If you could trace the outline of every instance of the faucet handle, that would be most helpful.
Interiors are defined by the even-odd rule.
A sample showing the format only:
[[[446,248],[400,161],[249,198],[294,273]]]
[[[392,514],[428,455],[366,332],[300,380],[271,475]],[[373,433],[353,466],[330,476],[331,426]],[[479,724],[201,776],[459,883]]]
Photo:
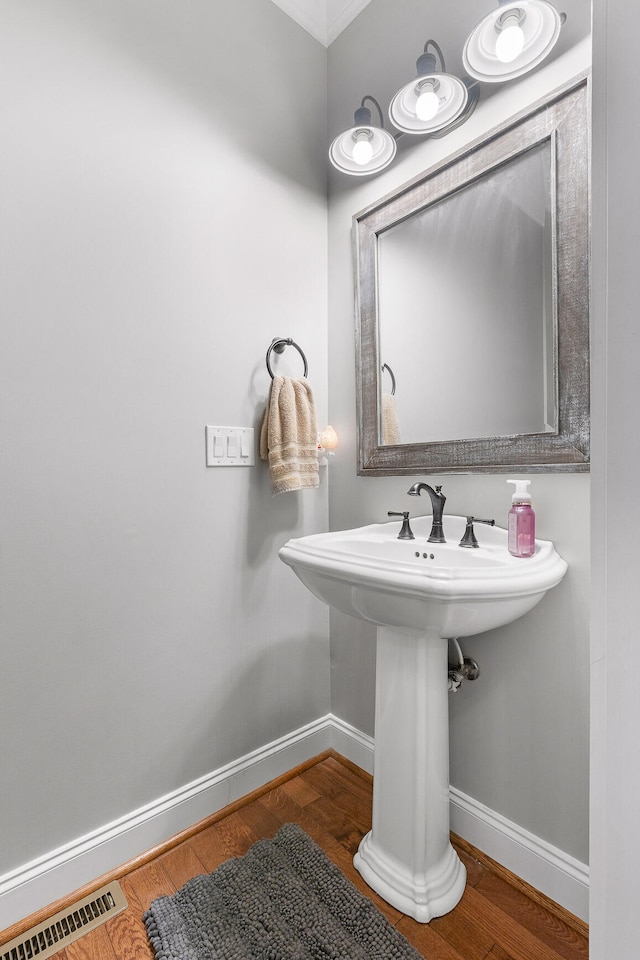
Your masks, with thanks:
[[[399,516],[403,517],[403,521],[402,526],[397,538],[404,540],[413,540],[415,537],[410,527],[409,520],[409,511],[396,512],[392,511],[388,511],[388,517]]]
[[[490,520],[486,519],[476,518],[472,516],[467,516],[467,520],[465,532],[459,543],[459,547],[472,548],[480,547],[475,534],[473,526],[474,522],[478,522],[487,524],[491,526],[495,525],[495,519]]]

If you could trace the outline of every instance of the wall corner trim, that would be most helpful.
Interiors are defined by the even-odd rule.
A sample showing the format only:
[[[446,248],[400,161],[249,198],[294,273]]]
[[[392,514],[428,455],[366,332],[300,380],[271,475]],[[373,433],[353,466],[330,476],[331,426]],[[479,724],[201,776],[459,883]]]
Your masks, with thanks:
[[[0,876],[0,930],[15,923],[126,862],[331,747],[367,772],[373,773],[374,740],[334,715],[328,714],[320,718],[67,844]],[[589,881],[588,867],[452,787],[451,792],[451,826],[456,833],[583,920],[587,919]]]

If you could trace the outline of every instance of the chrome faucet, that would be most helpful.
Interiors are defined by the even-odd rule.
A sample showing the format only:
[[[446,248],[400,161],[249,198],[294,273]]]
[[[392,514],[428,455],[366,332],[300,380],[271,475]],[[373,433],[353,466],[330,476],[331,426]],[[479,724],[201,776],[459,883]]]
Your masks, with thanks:
[[[446,543],[442,523],[444,505],[446,501],[445,495],[441,493],[442,487],[436,485],[435,490],[430,486],[423,482],[418,482],[413,484],[408,491],[408,495],[415,496],[419,496],[423,490],[426,490],[430,496],[432,508],[432,526],[428,542],[441,543]]]

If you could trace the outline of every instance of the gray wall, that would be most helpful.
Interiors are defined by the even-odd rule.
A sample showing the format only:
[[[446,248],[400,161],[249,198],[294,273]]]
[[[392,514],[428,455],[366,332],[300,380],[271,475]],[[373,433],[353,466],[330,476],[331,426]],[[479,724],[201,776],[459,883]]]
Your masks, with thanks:
[[[565,580],[530,615],[508,627],[464,641],[464,651],[478,660],[483,674],[451,698],[451,782],[458,789],[583,862],[588,862],[589,660],[589,475],[542,475],[531,478],[538,537],[552,539],[570,567]],[[353,277],[351,259],[351,216],[494,125],[589,65],[589,45],[584,39],[573,52],[562,52],[553,62],[520,82],[485,96],[468,122],[443,140],[401,141],[396,162],[376,178],[349,179],[334,171],[330,179],[329,290],[330,419],[342,439],[331,477],[330,520],[333,529],[386,519],[387,509],[430,513],[429,502],[416,504],[404,495],[413,478],[357,478],[355,449]],[[352,124],[353,111],[365,93],[377,97],[385,109],[396,88],[413,75],[415,59],[430,36],[442,45],[448,65],[455,71],[454,53],[462,48],[447,7],[436,8],[408,0],[373,0],[329,50],[329,139]],[[375,628],[332,612],[331,644],[332,712],[372,735],[375,664]],[[511,498],[504,476],[431,476],[433,482],[444,483],[448,512],[494,517],[504,525]],[[463,30],[476,21],[470,13]],[[581,27],[588,34],[589,16]],[[431,358],[425,355],[425,377]]]
[[[326,50],[274,5],[266,0],[126,0],[0,0],[0,68],[2,147],[0,154],[0,415],[2,422],[0,621],[2,672],[0,699],[0,875],[326,714],[329,707],[328,615],[277,558],[276,548],[289,537],[327,527],[327,489],[272,498],[265,468],[205,469],[204,424],[259,426],[270,380],[263,359],[273,336],[293,336],[306,350],[321,419],[326,421]]]
[[[640,390],[638,371],[638,304],[640,297],[637,211],[640,201],[640,187],[636,171],[640,142],[639,124],[630,121],[640,111],[640,94],[632,78],[640,15],[636,6],[631,8],[622,0],[594,0],[594,31],[592,293],[593,297],[592,349],[594,376],[592,419],[594,442],[592,524],[592,743],[590,953],[593,960],[637,960],[640,946],[640,912],[635,908],[640,845],[638,735],[640,728],[640,700],[634,663],[638,647],[637,602],[639,564],[634,530],[640,458],[635,432]]]

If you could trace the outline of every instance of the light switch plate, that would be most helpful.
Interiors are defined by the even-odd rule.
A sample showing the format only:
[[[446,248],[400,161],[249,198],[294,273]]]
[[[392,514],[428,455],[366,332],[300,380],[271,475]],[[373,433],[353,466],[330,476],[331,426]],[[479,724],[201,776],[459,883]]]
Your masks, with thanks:
[[[205,429],[206,439],[206,467],[227,466],[255,466],[255,456],[254,428],[244,427],[212,426],[207,425]]]

